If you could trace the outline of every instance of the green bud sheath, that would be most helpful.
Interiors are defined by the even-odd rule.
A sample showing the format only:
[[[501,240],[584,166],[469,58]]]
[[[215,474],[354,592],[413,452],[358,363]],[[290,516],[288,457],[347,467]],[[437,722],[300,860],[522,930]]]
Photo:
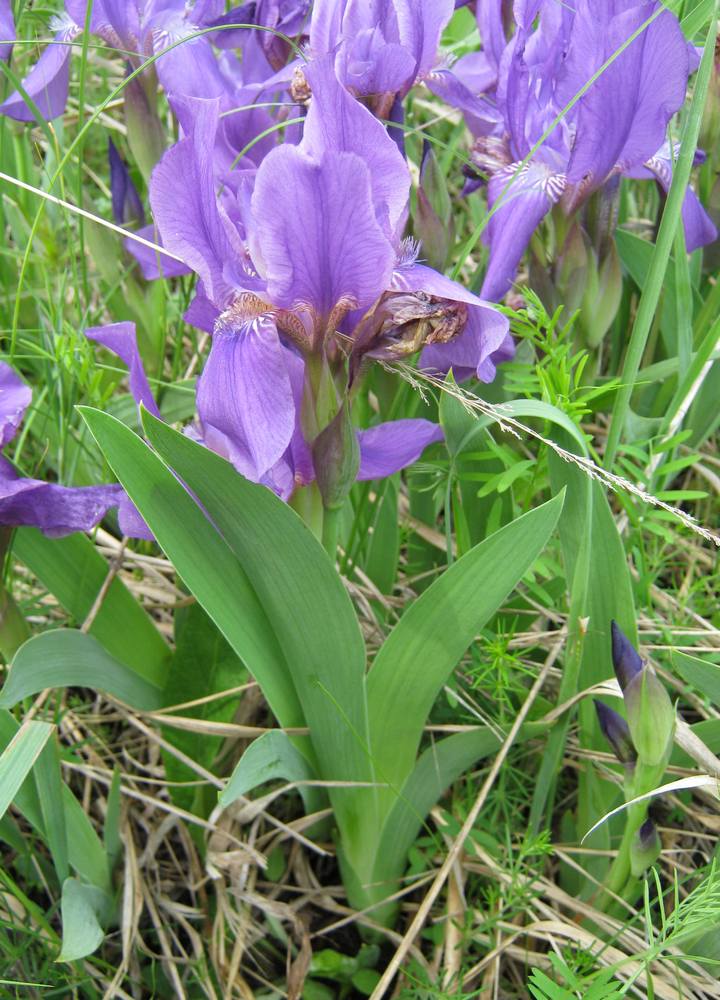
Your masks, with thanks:
[[[624,692],[627,720],[634,745],[640,762],[651,767],[664,765],[668,759],[672,744],[675,722],[675,710],[667,692],[651,667],[644,666],[641,672],[634,677]]]

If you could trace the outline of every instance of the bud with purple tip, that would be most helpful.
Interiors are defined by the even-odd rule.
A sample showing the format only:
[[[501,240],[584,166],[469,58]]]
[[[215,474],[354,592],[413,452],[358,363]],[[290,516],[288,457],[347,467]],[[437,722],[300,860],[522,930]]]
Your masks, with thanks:
[[[601,730],[604,736],[610,744],[616,756],[621,763],[628,765],[633,765],[637,759],[637,753],[633,744],[628,724],[620,714],[596,699],[594,702]]]
[[[630,849],[630,865],[632,875],[636,878],[641,877],[644,871],[653,865],[660,855],[662,848],[660,837],[656,827],[652,819],[648,817],[635,833]]]
[[[615,673],[623,693],[631,682],[643,669],[643,661],[630,641],[625,635],[614,620],[611,622],[612,660]]]
[[[675,711],[667,692],[650,665],[643,662],[635,648],[616,623],[611,622],[613,667],[623,693],[629,731],[639,761],[647,767],[664,769],[670,754],[675,723]]]

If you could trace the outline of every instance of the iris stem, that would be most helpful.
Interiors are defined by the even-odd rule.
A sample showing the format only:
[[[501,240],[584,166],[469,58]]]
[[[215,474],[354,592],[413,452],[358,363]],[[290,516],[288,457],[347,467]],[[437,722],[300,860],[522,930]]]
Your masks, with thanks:
[[[324,508],[323,513],[322,542],[323,546],[334,564],[336,560],[340,509],[336,508],[332,509],[328,508]]]

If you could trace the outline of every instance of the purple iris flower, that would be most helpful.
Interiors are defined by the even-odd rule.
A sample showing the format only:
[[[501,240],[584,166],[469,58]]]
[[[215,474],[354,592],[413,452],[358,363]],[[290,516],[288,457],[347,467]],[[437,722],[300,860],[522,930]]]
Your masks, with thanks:
[[[667,138],[668,123],[683,104],[689,75],[696,62],[675,17],[653,0],[579,0],[573,9],[565,4],[515,3],[518,28],[498,58],[498,29],[501,25],[499,0],[492,0],[487,9],[495,14],[486,27],[488,46],[486,78],[497,68],[497,79],[487,89],[479,76],[474,85],[463,71],[434,74],[427,83],[462,110],[476,139],[472,156],[480,173],[488,177],[488,207],[498,204],[485,233],[491,257],[481,294],[498,301],[509,289],[534,230],[558,201],[568,213],[576,211],[594,191],[611,190],[620,176],[655,177],[666,190],[671,180],[672,163]],[[689,252],[714,240],[718,233],[691,189],[686,192],[683,215]],[[605,70],[523,167],[522,163],[556,117],[597,70],[652,17],[652,21]],[[540,14],[537,29],[530,30],[538,10]]]
[[[224,0],[197,0],[194,4],[179,0],[93,0],[90,30],[110,46],[119,50],[133,69],[153,54],[164,53],[154,64],[161,83],[168,93],[204,97],[222,96],[232,87],[240,66],[235,56],[228,51],[216,56],[213,45],[222,44],[222,30],[193,38],[199,30],[232,22],[233,13],[226,15]],[[51,119],[62,115],[67,101],[71,44],[82,34],[87,12],[87,0],[67,0],[64,12],[50,22],[56,36],[23,82],[23,87],[37,105],[44,118]],[[21,121],[33,121],[33,115],[20,94],[15,91],[0,107],[0,112]],[[184,40],[183,44],[171,49],[172,44]],[[266,61],[268,77],[272,71]]]
[[[70,487],[22,476],[10,461],[0,454],[0,525],[12,527],[23,526],[35,526],[50,537],[58,537],[77,531],[90,531],[102,520],[110,508],[118,507],[120,526],[124,534],[147,538],[147,531],[122,487],[116,484],[81,487]],[[8,364],[0,361],[0,448],[4,448],[15,436],[31,401],[31,390]]]
[[[310,444],[335,413],[359,376],[363,357],[407,358],[420,350],[423,367],[492,380],[497,362],[513,355],[507,320],[489,305],[451,280],[417,262],[415,249],[400,238],[407,218],[410,181],[407,165],[380,122],[338,83],[331,60],[325,58],[307,69],[312,96],[301,143],[280,145],[265,156],[256,172],[246,172],[235,197],[217,196],[214,157],[218,128],[218,101],[194,101],[188,136],[167,152],[153,174],[150,203],[164,246],[201,277],[188,319],[213,334],[212,349],[197,387],[198,422],[194,433],[210,447],[226,456],[245,477],[269,484],[283,497],[314,478]],[[361,478],[388,475],[415,460],[429,442],[441,438],[440,429],[423,419],[380,425],[359,434]],[[328,413],[318,414],[318,395],[331,397]]]
[[[388,118],[397,99],[401,100],[415,83],[425,78],[434,67],[441,35],[453,12],[453,0],[315,0],[310,26],[310,53],[313,59],[332,54],[338,80],[355,96],[364,100],[378,117]]]

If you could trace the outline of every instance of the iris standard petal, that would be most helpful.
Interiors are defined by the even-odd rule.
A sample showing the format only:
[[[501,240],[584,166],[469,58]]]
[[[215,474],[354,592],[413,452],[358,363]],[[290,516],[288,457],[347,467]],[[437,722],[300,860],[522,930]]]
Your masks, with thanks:
[[[369,429],[357,431],[357,435],[360,449],[360,463],[357,479],[361,481],[386,477],[412,464],[417,460],[428,445],[443,440],[444,436],[440,426],[430,421],[422,419],[403,419],[395,421],[383,423]]]
[[[600,186],[614,169],[623,170],[646,161],[663,143],[669,121],[683,104],[689,68],[687,45],[677,19],[668,11],[663,11],[645,28],[603,72],[579,101],[574,145],[568,167],[568,181],[582,186],[580,194]],[[658,8],[655,2],[642,2],[612,16],[615,6],[580,0],[573,25],[563,81],[557,95],[561,106],[573,97],[586,81],[642,27]]]
[[[325,152],[318,163],[311,159],[300,149],[286,145],[270,152],[259,169],[252,198],[252,212],[258,228],[257,237],[266,274],[268,297],[274,306],[287,309],[307,309],[324,323],[339,303],[358,308],[369,306],[386,287],[391,275],[394,256],[393,248],[377,222],[373,202],[370,172],[366,163],[354,153]]]
[[[312,100],[305,124],[301,149],[318,162],[324,153],[329,151],[355,153],[364,159],[369,169],[376,217],[389,236],[393,236],[405,218],[410,190],[410,175],[406,162],[381,122],[347,92],[337,80],[331,59],[325,58],[314,62],[305,72],[312,91]]]

